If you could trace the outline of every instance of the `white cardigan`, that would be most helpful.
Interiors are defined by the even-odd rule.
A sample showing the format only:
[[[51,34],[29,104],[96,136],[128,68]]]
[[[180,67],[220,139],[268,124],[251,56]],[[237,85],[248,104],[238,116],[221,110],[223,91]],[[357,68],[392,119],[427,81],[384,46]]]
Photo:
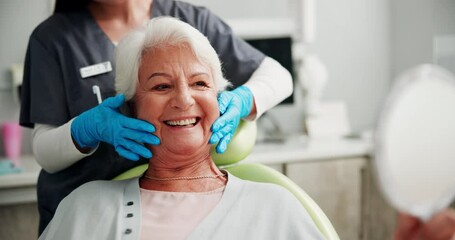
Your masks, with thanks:
[[[252,182],[239,179],[229,173],[227,184],[221,200],[202,222],[195,228],[188,238],[189,240],[244,239],[278,240],[307,239],[323,239],[311,218],[297,199],[288,191],[278,185]],[[130,180],[118,181],[96,181],[85,184],[74,191],[61,202],[54,217],[39,239],[85,239],[103,240],[126,239],[139,239],[141,227],[141,215],[140,194],[138,177]]]

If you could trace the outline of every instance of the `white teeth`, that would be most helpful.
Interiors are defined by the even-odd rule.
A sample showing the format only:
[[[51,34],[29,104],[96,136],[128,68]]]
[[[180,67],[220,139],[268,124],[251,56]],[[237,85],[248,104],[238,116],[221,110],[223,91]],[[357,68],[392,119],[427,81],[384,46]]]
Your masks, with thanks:
[[[196,123],[196,118],[192,118],[188,119],[175,121],[166,121],[167,124],[173,126],[184,126]]]

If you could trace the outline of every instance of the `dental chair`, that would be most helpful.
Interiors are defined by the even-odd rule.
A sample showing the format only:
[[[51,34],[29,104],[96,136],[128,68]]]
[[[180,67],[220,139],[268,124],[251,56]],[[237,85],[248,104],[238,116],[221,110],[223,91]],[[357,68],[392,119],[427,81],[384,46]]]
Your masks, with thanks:
[[[265,165],[257,163],[238,163],[250,154],[255,144],[257,131],[256,122],[241,121],[241,122],[227,150],[224,154],[217,154],[214,147],[211,150],[212,159],[219,168],[227,171],[241,179],[259,182],[271,183],[279,185],[289,190],[303,205],[324,237],[329,240],[339,240],[339,237],[330,221],[320,208],[297,184],[281,173]],[[117,176],[114,180],[124,180],[142,175],[148,167],[148,163],[131,169]]]

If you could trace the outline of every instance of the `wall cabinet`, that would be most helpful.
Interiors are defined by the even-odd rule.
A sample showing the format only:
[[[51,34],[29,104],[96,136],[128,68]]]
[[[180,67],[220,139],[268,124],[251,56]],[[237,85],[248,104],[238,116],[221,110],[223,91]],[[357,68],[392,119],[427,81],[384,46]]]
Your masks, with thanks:
[[[38,226],[39,218],[38,211],[36,203],[23,203],[25,204],[8,205],[0,206],[0,239],[17,240],[23,240],[38,239]]]
[[[319,205],[331,221],[340,237],[340,239],[365,240],[378,240],[391,239],[395,225],[396,217],[396,211],[386,203],[379,193],[374,179],[372,175],[370,160],[364,156],[360,158],[355,158],[335,159],[324,161],[305,163],[297,163],[287,164],[286,171],[287,175],[307,192]]]

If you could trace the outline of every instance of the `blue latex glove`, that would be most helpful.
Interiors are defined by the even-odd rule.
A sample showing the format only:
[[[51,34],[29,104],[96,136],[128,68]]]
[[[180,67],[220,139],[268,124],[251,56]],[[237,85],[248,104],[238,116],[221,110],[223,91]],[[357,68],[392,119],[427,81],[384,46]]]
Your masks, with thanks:
[[[218,103],[221,116],[213,123],[212,128],[212,135],[209,141],[210,144],[214,144],[218,142],[218,144],[216,148],[216,152],[220,154],[226,152],[227,146],[231,140],[239,124],[241,118],[247,117],[250,113],[252,109],[253,101],[253,95],[250,89],[244,86],[241,86],[232,91],[224,91],[219,94],[218,99]]]
[[[158,145],[160,141],[155,135],[151,134],[155,131],[155,127],[151,124],[145,121],[140,120],[127,117],[120,113],[118,109],[125,101],[125,96],[122,94],[108,98],[99,105],[83,113],[74,119],[71,125],[71,133],[74,140],[78,143],[80,147],[96,147],[99,142],[105,142],[114,146],[116,151],[122,156],[128,159],[135,161],[139,160],[139,155],[145,158],[151,158],[152,154],[150,150],[143,146],[142,143]]]

